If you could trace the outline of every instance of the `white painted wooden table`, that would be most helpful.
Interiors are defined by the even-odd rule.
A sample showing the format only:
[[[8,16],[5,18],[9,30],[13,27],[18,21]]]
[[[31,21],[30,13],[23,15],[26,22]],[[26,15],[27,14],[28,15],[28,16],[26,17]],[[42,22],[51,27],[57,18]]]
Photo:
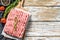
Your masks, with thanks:
[[[24,3],[25,7],[24,8],[29,12],[31,13],[31,17],[29,21],[27,28],[26,26],[26,31],[25,35],[26,35],[24,39],[25,40],[60,40],[60,6],[59,8],[60,4],[60,0],[25,0],[25,5]]]

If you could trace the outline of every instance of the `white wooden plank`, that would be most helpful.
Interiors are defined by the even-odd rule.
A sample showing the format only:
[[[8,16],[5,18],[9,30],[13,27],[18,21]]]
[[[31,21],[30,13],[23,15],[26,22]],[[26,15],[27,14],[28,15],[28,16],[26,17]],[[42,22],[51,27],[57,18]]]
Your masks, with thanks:
[[[25,39],[23,40],[60,40],[60,37],[25,37]]]
[[[30,7],[24,7],[27,11],[31,13],[31,17],[30,21],[60,21],[60,7],[34,7],[28,6]]]
[[[29,5],[38,6],[51,6],[60,5],[60,0],[25,0],[25,5],[31,6]]]
[[[28,26],[26,28],[26,36],[60,36],[60,22],[29,22]]]

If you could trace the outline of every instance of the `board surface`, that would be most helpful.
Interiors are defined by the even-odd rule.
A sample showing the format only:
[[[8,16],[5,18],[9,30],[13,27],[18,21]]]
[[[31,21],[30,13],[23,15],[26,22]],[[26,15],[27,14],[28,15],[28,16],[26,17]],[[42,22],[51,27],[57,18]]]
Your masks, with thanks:
[[[27,9],[25,10],[31,13],[31,16],[29,20],[28,24],[26,28],[26,31],[24,40],[60,40],[60,0],[26,0],[24,4],[26,6],[23,8]]]
[[[27,11],[31,13],[31,20],[29,21],[60,21],[60,7],[34,7],[36,6],[32,7],[30,6],[28,7],[24,7]]]
[[[60,0],[26,0],[25,3],[26,6],[32,6],[30,5],[35,6],[56,6],[60,5]]]
[[[60,37],[26,37],[25,40],[60,40]]]
[[[29,22],[29,23],[26,29],[26,36],[33,36],[31,37],[36,36],[38,37],[39,36],[48,36],[49,37],[54,36],[52,37],[56,36],[60,36],[60,22]]]

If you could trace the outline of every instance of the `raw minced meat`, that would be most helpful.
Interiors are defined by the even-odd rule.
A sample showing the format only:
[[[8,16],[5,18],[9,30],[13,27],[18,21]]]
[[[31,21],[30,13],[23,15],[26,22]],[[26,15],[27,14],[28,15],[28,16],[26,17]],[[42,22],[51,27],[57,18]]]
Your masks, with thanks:
[[[19,37],[17,38],[22,38],[23,37],[23,33],[24,33],[27,21],[28,21],[29,13],[26,12],[21,9],[21,10],[12,9],[8,15],[7,20],[7,21],[4,28],[4,32],[12,36]]]

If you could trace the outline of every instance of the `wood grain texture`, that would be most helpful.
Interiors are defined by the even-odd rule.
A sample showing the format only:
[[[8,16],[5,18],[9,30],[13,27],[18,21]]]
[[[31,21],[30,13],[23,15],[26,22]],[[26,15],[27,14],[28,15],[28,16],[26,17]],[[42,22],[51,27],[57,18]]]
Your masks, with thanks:
[[[25,5],[32,6],[30,5],[37,6],[55,6],[60,5],[60,0],[26,0],[25,3]]]
[[[25,37],[25,40],[60,40],[60,37]]]
[[[31,20],[29,21],[60,21],[60,7],[35,7],[31,6],[33,7],[30,6],[28,7],[24,7],[27,11],[31,13]]]
[[[60,7],[56,7],[56,6],[60,6],[60,0],[26,0],[24,4],[24,5],[28,7],[24,7],[27,11],[31,13],[31,16],[30,21],[32,22],[29,22],[26,28],[26,35],[25,33],[26,36],[24,40],[60,40],[60,21],[59,23],[60,19]],[[43,21],[52,21],[50,22],[41,22]],[[49,6],[50,7],[45,7],[45,6]],[[54,7],[53,8],[53,6],[54,6]],[[54,22],[53,23],[53,21],[54,21]],[[55,21],[56,21],[56,22],[55,23]]]
[[[41,36],[49,36],[47,37],[52,36],[60,36],[60,22],[29,22],[28,26],[26,28],[26,36],[38,36],[36,37]]]

